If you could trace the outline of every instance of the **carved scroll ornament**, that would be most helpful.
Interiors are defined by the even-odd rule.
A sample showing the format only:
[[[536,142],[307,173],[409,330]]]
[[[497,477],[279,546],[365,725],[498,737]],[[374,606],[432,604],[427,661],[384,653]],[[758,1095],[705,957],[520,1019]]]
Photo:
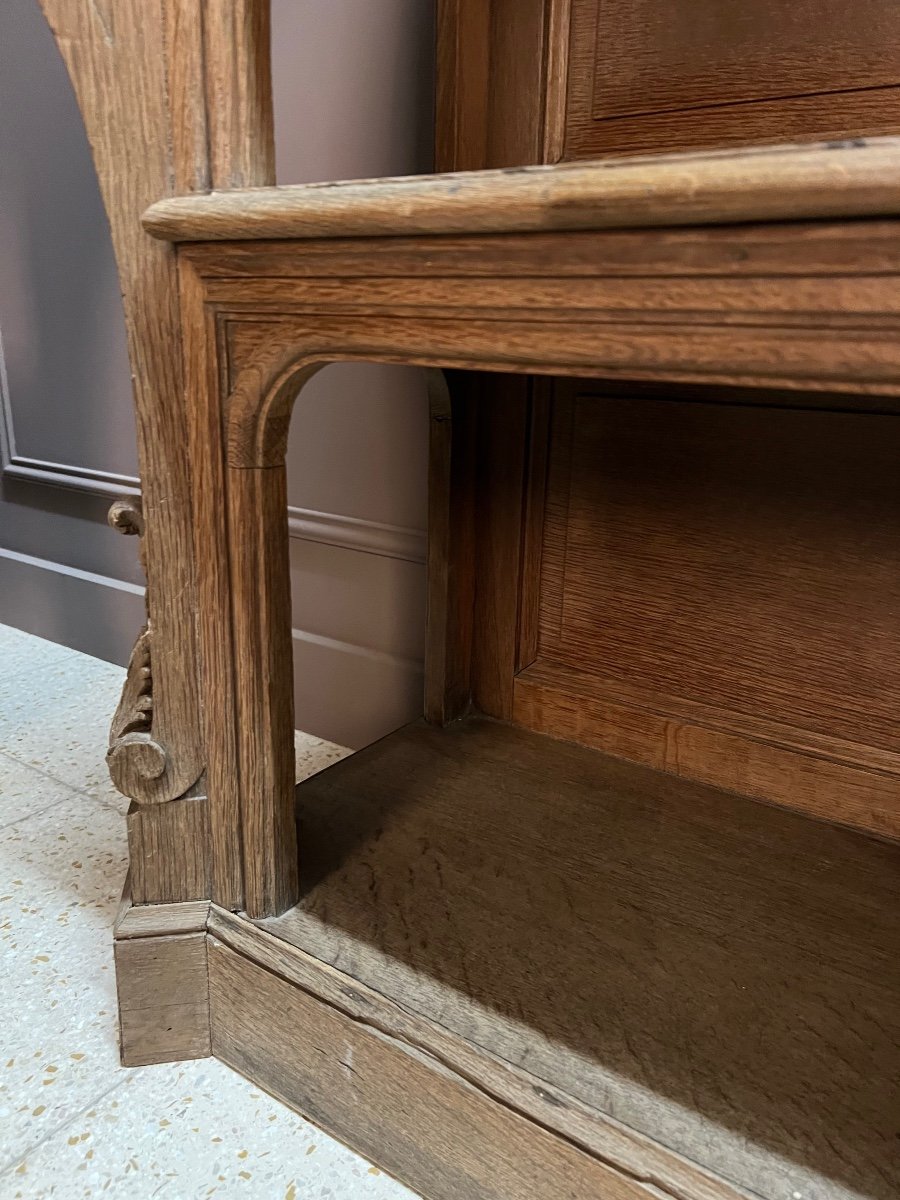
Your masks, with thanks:
[[[111,725],[107,762],[112,780],[119,791],[139,803],[159,803],[152,785],[163,777],[167,768],[166,750],[153,738],[152,648],[153,634],[148,602],[148,621],[139,634],[129,660],[125,684]],[[108,514],[109,524],[123,534],[143,538],[144,522],[139,498],[127,498],[115,501]]]

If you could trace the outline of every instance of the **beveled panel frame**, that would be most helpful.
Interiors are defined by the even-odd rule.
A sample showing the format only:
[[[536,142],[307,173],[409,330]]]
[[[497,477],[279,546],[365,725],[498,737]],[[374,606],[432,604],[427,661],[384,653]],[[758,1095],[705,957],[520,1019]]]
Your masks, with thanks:
[[[241,864],[243,908],[254,918],[283,911],[297,900],[297,856],[293,804],[290,624],[284,453],[291,408],[305,381],[327,361],[364,360],[425,366],[826,390],[872,397],[900,395],[900,245],[896,221],[867,221],[656,230],[186,244],[179,249],[199,588],[202,686],[208,713],[211,825],[215,856]],[[435,662],[434,647],[451,644],[465,623],[466,602],[457,599],[429,609],[429,715],[446,720],[460,704],[460,678],[437,677],[450,661],[458,673],[465,652]],[[236,322],[256,323],[240,361],[230,361],[228,329]],[[446,711],[435,698],[450,691],[456,700]]]

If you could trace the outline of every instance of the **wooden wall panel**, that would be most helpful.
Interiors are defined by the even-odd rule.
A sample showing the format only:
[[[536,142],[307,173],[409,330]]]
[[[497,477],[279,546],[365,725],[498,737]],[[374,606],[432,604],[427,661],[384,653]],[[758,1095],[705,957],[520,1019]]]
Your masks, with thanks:
[[[801,95],[861,90],[900,83],[900,68],[894,51],[900,32],[900,9],[881,0],[858,0],[850,7],[842,0],[803,0],[786,6],[782,0],[758,0],[750,7],[742,0],[702,0],[664,5],[657,0],[604,0],[598,10],[593,106],[594,117],[633,116],[709,105],[745,103]]]
[[[893,132],[900,128],[900,63],[895,52],[900,36],[900,8],[890,0],[859,0],[850,6],[842,0],[758,0],[750,6],[741,0],[572,0],[572,24],[564,158],[589,158],[605,154],[646,153],[735,144],[813,140]]]
[[[571,394],[557,402],[542,564],[540,655],[533,675],[520,678],[516,715],[525,724],[732,787],[741,783],[736,761],[758,782],[748,791],[807,808],[816,803],[797,782],[797,754],[832,763],[836,784],[850,770],[857,799],[850,821],[885,832],[884,792],[900,769],[900,668],[895,651],[900,637],[900,492],[895,488],[900,426],[897,415],[732,403]],[[749,767],[761,744],[780,747],[781,768]],[[717,731],[716,745],[683,732],[687,725]],[[872,780],[867,814],[865,779],[859,772],[878,772],[882,783]],[[624,721],[631,734],[608,740]],[[813,791],[829,791],[820,770]],[[572,725],[572,703],[583,713],[576,727]]]
[[[475,571],[465,576],[469,596],[461,608],[475,615],[471,632],[460,620],[454,653],[471,657],[471,668],[447,677],[444,640],[432,638],[426,661],[427,716],[434,720],[448,720],[464,711],[470,697],[478,709],[501,719],[512,716],[513,680],[520,661],[520,574],[523,557],[530,563],[536,542],[525,535],[522,523],[530,504],[526,496],[529,445],[534,427],[532,409],[533,381],[524,377],[455,372],[450,396],[454,426],[471,426],[471,437],[457,447],[454,473],[458,489],[443,536],[456,545],[466,542],[473,503],[479,515],[473,546]],[[438,0],[435,168],[441,172],[537,164],[558,157],[564,111],[564,67],[557,52],[566,42],[567,0]],[[429,591],[436,594],[444,585],[445,560],[436,555],[429,565]],[[533,630],[531,607],[524,612],[527,642]],[[431,443],[433,461],[443,452],[439,437]]]

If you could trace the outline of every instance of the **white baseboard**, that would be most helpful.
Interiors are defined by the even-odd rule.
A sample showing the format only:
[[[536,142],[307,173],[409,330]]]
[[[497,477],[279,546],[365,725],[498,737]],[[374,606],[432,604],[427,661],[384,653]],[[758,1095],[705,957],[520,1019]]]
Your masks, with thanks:
[[[356,750],[422,714],[423,676],[421,662],[295,629],[292,634],[295,687],[295,725],[305,731]],[[137,633],[144,620],[143,589],[134,584],[5,549],[0,549],[0,622],[105,660],[125,666]]]
[[[421,716],[423,711],[423,672],[422,663],[294,629],[293,634],[295,725],[304,731],[353,749],[367,745],[402,725]]]
[[[134,584],[0,547],[0,622],[104,660],[123,665],[127,663],[136,635],[145,619],[144,588]]]

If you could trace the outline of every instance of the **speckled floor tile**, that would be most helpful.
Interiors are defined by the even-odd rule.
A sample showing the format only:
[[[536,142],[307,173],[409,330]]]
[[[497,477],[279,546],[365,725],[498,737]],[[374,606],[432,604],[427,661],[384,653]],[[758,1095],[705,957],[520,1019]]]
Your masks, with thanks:
[[[0,623],[0,674],[5,679],[29,674],[50,664],[70,666],[75,659],[86,659],[90,662],[95,661],[69,648]]]
[[[126,1070],[118,1065],[111,932],[126,869],[125,802],[109,784],[104,762],[107,725],[121,686],[123,670],[0,626],[0,1172],[0,1200],[41,1200],[107,1196],[143,1200],[166,1195],[178,1200],[211,1196],[271,1200],[411,1200],[409,1191],[214,1060]],[[300,732],[296,739],[298,780],[348,754],[348,750]]]
[[[244,1197],[248,1200],[411,1200],[411,1192],[213,1059],[171,1067],[154,1067],[128,1073],[122,1085],[86,1110],[67,1128],[33,1149],[0,1177],[1,1200],[72,1200],[105,1195],[140,1200],[161,1196],[181,1200],[196,1197]]]
[[[71,1119],[100,1093],[113,1086],[120,1072],[114,1027],[116,1004],[112,961],[111,931],[126,867],[124,823],[118,815],[83,796],[72,793],[51,808],[0,830],[0,951],[3,961],[3,982],[0,999],[0,1165]]]
[[[70,796],[70,789],[50,776],[11,757],[0,751],[0,829],[46,809]]]
[[[0,675],[0,749],[9,756],[46,772],[74,789],[85,791],[104,783],[106,774],[105,755],[109,723],[120,696],[124,672],[121,668],[70,651],[73,660],[69,663],[55,659],[40,663],[33,671],[21,672],[9,665],[9,655],[3,653],[4,667]]]
[[[295,779],[299,782],[320,771],[352,753],[350,750],[301,731],[295,731],[295,756],[296,760]]]

